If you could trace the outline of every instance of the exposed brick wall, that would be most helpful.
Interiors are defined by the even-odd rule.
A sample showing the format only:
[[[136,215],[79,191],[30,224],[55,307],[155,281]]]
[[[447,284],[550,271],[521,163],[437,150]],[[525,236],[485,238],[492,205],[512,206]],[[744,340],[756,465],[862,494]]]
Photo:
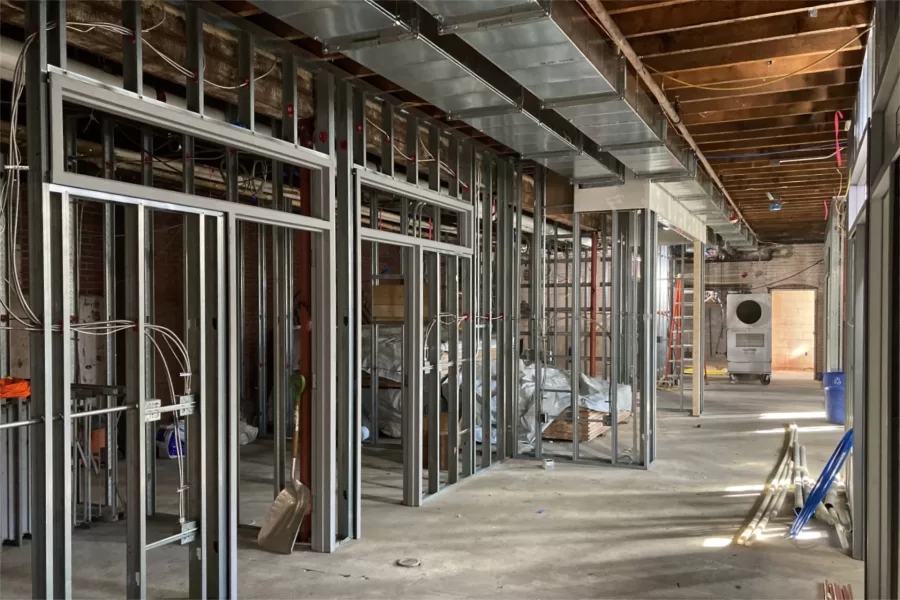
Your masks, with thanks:
[[[820,372],[824,367],[825,332],[824,297],[825,250],[822,244],[787,245],[789,256],[776,257],[768,261],[753,260],[726,262],[708,262],[706,268],[706,279],[710,289],[721,290],[723,297],[727,291],[744,292],[764,292],[776,289],[811,289],[816,291],[815,328],[815,371]],[[724,308],[712,303],[707,303],[706,337],[706,355],[717,363],[725,360],[727,339],[724,332],[723,323]],[[712,285],[721,283],[726,285]]]
[[[76,207],[80,220],[80,253],[79,276],[79,295],[84,296],[104,296],[103,267],[103,205],[97,202],[83,202]]]
[[[184,332],[184,242],[183,215],[156,211],[153,215],[153,249],[154,275],[153,279],[154,307],[153,322],[157,325],[167,327],[183,340]],[[162,360],[154,349],[155,370],[154,375],[156,396],[168,400],[169,393],[165,369]],[[165,355],[177,394],[183,388],[180,376],[178,364],[158,334],[156,339]]]

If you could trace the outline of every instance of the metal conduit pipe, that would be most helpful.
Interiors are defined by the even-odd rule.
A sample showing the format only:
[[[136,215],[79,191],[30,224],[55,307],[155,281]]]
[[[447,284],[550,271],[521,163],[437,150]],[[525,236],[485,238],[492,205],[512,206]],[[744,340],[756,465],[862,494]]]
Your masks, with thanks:
[[[762,536],[771,518],[779,513],[784,502],[789,487],[791,482],[791,472],[794,468],[793,459],[789,459],[785,465],[778,483],[774,498],[772,502],[745,545],[749,546]],[[797,434],[795,428],[793,447],[797,448]]]
[[[763,517],[777,500],[775,496],[788,468],[790,464],[790,458],[792,454],[792,447],[797,441],[797,427],[789,424],[786,428],[786,437],[784,446],[776,469],[766,486],[763,498],[755,514],[739,536],[737,543],[741,545],[750,545],[752,537]]]
[[[803,478],[803,465],[801,461],[801,445],[795,442],[793,455],[794,467],[794,479],[793,483],[794,489],[794,511],[795,515],[801,511],[805,500],[802,486]]]
[[[661,108],[683,138],[691,147],[711,178],[734,209],[737,216],[754,236],[756,235],[749,225],[735,202],[731,197],[696,143],[662,90],[643,65],[640,59],[605,8],[600,0],[583,0],[593,12],[595,17],[599,20],[612,40],[631,64],[658,102]]]
[[[811,493],[814,482],[809,472],[807,464],[806,447],[801,445],[800,452],[801,467],[802,473],[803,501],[805,503]],[[831,516],[821,501],[815,509],[815,517],[831,525],[833,521]]]

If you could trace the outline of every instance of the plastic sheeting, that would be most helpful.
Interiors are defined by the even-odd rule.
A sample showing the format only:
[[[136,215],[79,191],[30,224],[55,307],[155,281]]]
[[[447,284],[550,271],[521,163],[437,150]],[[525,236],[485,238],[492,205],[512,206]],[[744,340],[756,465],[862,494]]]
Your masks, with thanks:
[[[535,403],[534,399],[535,389],[535,371],[534,364],[526,365],[520,361],[519,410],[520,428],[519,442],[534,443]],[[609,412],[610,386],[609,382],[603,379],[581,374],[578,389],[578,406],[601,412]],[[542,423],[542,432],[558,416],[571,406],[571,392],[543,391],[540,411],[547,415],[546,422]],[[545,366],[542,369],[542,388],[554,390],[571,389],[570,372]],[[616,395],[617,411],[628,411],[632,409],[632,389],[630,385],[618,384]]]
[[[379,326],[378,339],[377,373],[379,377],[392,381],[401,382],[403,350],[402,328],[398,326]],[[535,384],[534,380],[535,372],[534,365],[519,361],[519,396],[520,442],[533,443],[534,437],[535,407],[534,396]],[[402,434],[402,391],[397,389],[378,389],[378,421],[381,434],[399,438]],[[582,374],[580,378],[578,405],[595,411],[609,412],[609,381]],[[571,392],[544,392],[540,411],[548,416],[542,426],[542,430],[571,405]],[[475,361],[475,437],[477,443],[481,443],[483,434],[482,410],[485,388],[480,377],[482,370],[482,361]],[[570,390],[570,372],[545,366],[542,370],[543,389]],[[491,410],[491,444],[496,443],[496,415],[497,409],[496,386],[496,361],[491,361],[491,378],[489,388],[489,399]],[[624,411],[632,409],[632,389],[630,385],[618,384],[617,389],[617,410]],[[364,329],[362,337],[362,370],[371,376],[371,337],[368,329]],[[368,418],[371,407],[371,389],[365,388],[363,392],[363,413]],[[443,385],[446,391],[451,382],[445,381]],[[457,384],[461,384],[462,376],[460,372]],[[442,351],[448,350],[445,342],[442,346]],[[493,339],[490,346],[494,347],[496,343]]]

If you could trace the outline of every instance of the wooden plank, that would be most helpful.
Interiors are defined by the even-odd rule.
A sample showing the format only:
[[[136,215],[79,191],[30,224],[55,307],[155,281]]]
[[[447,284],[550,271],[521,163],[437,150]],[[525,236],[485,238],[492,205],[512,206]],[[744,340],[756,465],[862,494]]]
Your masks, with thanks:
[[[799,74],[780,81],[774,81],[769,85],[762,87],[746,90],[715,91],[698,88],[681,88],[671,91],[667,94],[672,101],[678,101],[683,110],[687,110],[689,104],[713,99],[741,97],[756,95],[763,95],[828,86],[837,86],[847,84],[858,84],[861,73],[861,68],[855,67],[848,69]],[[734,86],[741,87],[741,83]]]
[[[815,146],[821,146],[830,143],[833,147],[835,139],[834,133],[825,133],[813,135],[775,137],[771,138],[763,138],[752,140],[746,140],[728,143],[707,144],[700,147],[706,156],[711,157],[718,155],[744,153],[762,148],[774,148],[789,149],[794,147]],[[839,138],[841,142],[847,142],[847,134],[841,130]]]
[[[810,203],[815,206],[821,203],[822,199],[831,199],[843,189],[836,181],[833,186],[826,190],[817,190],[804,194],[795,194],[797,195],[786,194],[784,190],[773,189],[771,193],[777,193],[783,205],[789,204],[794,205],[802,203]],[[753,193],[733,194],[732,199],[743,209],[749,207],[762,207],[768,210],[772,202],[767,196],[765,191],[758,191]]]
[[[728,188],[733,199],[739,199],[768,192],[777,193],[784,198],[791,197],[808,196],[814,193],[829,194],[842,190],[844,182],[836,176],[828,180],[799,182],[786,182],[766,184],[754,184],[746,186],[732,186]]]
[[[847,181],[845,176],[839,176],[836,170],[826,177],[822,176],[787,181],[781,180],[773,180],[767,181],[763,180],[746,183],[742,182],[730,182],[726,184],[726,188],[731,192],[738,193],[743,190],[761,189],[777,191],[785,186],[792,188],[805,186],[824,185],[843,188]]]
[[[738,81],[742,85],[753,85],[798,72],[811,73],[858,67],[862,65],[864,50],[850,50],[837,53],[825,59],[831,51],[807,56],[798,56],[773,59],[766,59],[721,67],[691,71],[681,67],[667,74],[685,83],[680,82],[656,73],[654,77],[667,93],[671,90],[697,85],[717,87],[738,87]],[[813,64],[824,58],[821,63]],[[755,89],[762,90],[764,87]]]
[[[374,323],[403,322],[405,317],[405,286],[401,284],[385,284],[371,287],[371,315]],[[428,302],[428,285],[423,283],[423,315],[426,320],[430,318]]]
[[[700,0],[681,10],[672,10],[642,11],[623,14],[616,17],[615,22],[624,35],[629,38],[686,30],[687,29],[741,22],[767,17],[807,11],[811,8],[825,9],[829,7],[862,3],[866,0],[851,0],[832,2],[823,2],[819,0],[739,0],[735,1],[713,0]]]
[[[723,111],[770,107],[793,104],[799,102],[813,102],[839,98],[855,97],[859,86],[855,82],[842,85],[781,92],[716,99],[681,104],[681,115],[704,113],[716,111]]]
[[[578,439],[582,442],[595,439],[611,429],[611,425],[605,425],[604,421],[608,418],[609,413],[581,407],[579,411],[579,432]],[[571,409],[567,408],[554,419],[542,433],[542,438],[550,440],[573,441],[574,437],[574,430],[571,418]],[[625,423],[633,414],[629,411],[618,411],[618,423]]]
[[[623,14],[638,11],[665,8],[669,8],[673,6],[693,2],[696,0],[604,0],[603,5],[611,15]]]
[[[838,179],[845,180],[845,176],[843,173],[839,176],[837,171],[833,165],[825,168],[817,170],[805,172],[801,171],[772,176],[767,174],[763,175],[757,175],[750,173],[730,176],[725,174],[721,180],[728,186],[734,185],[755,184],[765,184],[770,183],[774,184],[798,181],[827,180],[831,177]]]
[[[696,124],[691,127],[691,133],[695,138],[710,135],[720,135],[735,132],[742,132],[768,130],[772,130],[801,125],[824,124],[830,124],[833,128],[833,113],[820,112],[800,115],[794,115],[766,118],[743,122],[730,122],[703,124]],[[851,118],[852,110],[843,111],[845,119]]]
[[[756,42],[776,40],[796,36],[866,27],[871,21],[871,6],[864,3],[818,10],[815,18],[805,11],[759,19],[751,23],[741,22],[698,28],[658,35],[637,37],[631,40],[631,45],[642,59],[703,49],[722,48]],[[686,7],[680,10],[691,10]]]
[[[832,113],[837,110],[851,109],[854,104],[855,97],[836,98],[817,102],[803,101],[788,105],[784,105],[776,108],[766,107],[741,110],[716,111],[683,116],[684,123],[690,128],[691,125],[733,121],[744,121],[771,117],[774,113],[780,115],[806,114],[821,112],[827,112]]]
[[[829,53],[842,48],[841,53],[863,48],[863,38],[857,39],[859,32],[855,29],[849,29],[747,44],[669,55],[665,55],[644,59],[644,64],[655,71],[664,73],[678,71],[713,68],[762,60],[770,60],[791,57],[805,57]]]
[[[834,132],[833,122],[824,123],[787,126],[779,128],[774,128],[744,131],[737,131],[705,134],[705,135],[694,135],[695,141],[702,147],[714,144],[732,143],[739,141],[760,139],[774,136],[783,137],[793,137],[813,135],[823,133]]]
[[[832,170],[836,168],[833,156],[832,158],[823,160],[815,161],[778,164],[774,164],[767,162],[764,164],[739,164],[731,165],[725,164],[715,170],[720,173],[720,178],[727,178],[733,175],[757,175],[762,176],[772,174],[793,173],[806,170],[812,171]],[[843,171],[847,170],[845,161]]]
[[[822,160],[810,161],[834,165],[834,157],[829,156],[833,153],[827,150],[808,150],[800,151],[786,155],[779,155],[765,156],[754,159],[747,158],[733,159],[721,159],[709,160],[719,177],[728,172],[738,172],[756,171],[783,166],[778,161],[782,159],[791,160],[802,158],[822,158]],[[842,149],[842,158],[846,161],[848,153],[846,149]],[[802,166],[804,163],[784,163],[794,166]]]
[[[759,137],[744,139],[716,139],[710,142],[699,144],[704,153],[719,153],[730,150],[743,150],[767,146],[777,146],[786,147],[828,143],[834,141],[834,133],[826,130],[819,133],[810,133],[806,132],[777,134],[773,137]],[[846,132],[841,131],[839,139],[846,142],[847,136]],[[773,132],[768,132],[768,136],[773,136]]]

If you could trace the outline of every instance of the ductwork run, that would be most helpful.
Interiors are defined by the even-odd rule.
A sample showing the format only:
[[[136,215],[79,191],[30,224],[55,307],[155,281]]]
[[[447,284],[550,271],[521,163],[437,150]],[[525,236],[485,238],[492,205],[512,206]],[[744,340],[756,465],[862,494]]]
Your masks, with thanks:
[[[699,218],[733,248],[746,251],[755,249],[758,245],[755,236],[746,228],[709,177],[693,162],[686,173],[679,172],[662,174],[651,177],[651,181],[659,186]]]
[[[542,110],[540,100],[512,78],[454,36],[439,35],[439,22],[415,3],[361,0],[351,3],[341,0],[308,0],[288,3],[278,0],[254,0],[254,4],[295,28],[323,42],[328,51],[342,53],[435,105],[455,119],[463,121],[516,151],[571,179],[614,184],[622,183],[623,169],[612,156],[602,152],[596,143],[582,134],[577,127],[556,113]]]
[[[603,43],[577,3],[564,0],[419,0],[415,3],[390,0],[253,0],[254,4],[297,29],[323,42],[327,50],[340,52],[394,82],[519,153],[523,159],[533,160],[581,185],[621,185],[624,180],[623,164],[640,177],[669,185],[668,193],[736,248],[757,245],[703,173],[697,173],[694,156],[644,92],[620,55]]]
[[[690,161],[686,147],[677,135],[670,136],[664,116],[639,87],[636,77],[627,72],[625,60],[599,39],[596,32],[577,3],[563,0],[502,0],[483,2],[467,2],[456,0],[416,0],[438,19],[442,35],[457,35],[540,99],[545,109],[554,110],[638,175],[685,168]]]

